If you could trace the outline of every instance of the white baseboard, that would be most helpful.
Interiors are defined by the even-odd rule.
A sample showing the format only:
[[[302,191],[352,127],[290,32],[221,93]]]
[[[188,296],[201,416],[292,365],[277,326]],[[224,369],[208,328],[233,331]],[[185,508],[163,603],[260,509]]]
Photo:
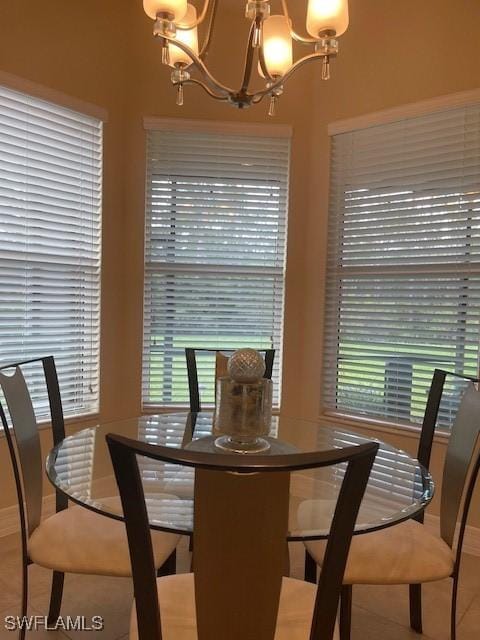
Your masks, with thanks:
[[[18,508],[17,504],[6,508],[0,509],[0,538],[20,531],[20,527]],[[95,489],[95,495],[102,496],[110,496],[115,495],[116,489],[115,480],[113,475],[96,479],[93,485]],[[50,494],[43,497],[42,506],[42,517],[43,519],[52,515],[55,513],[55,494]]]
[[[0,510],[0,537],[4,537],[10,535],[19,531],[19,514],[18,507],[19,506],[15,505],[10,507],[4,508]]]
[[[300,498],[315,495],[316,491],[314,491],[312,478],[301,474],[292,474],[291,489],[292,494]],[[463,547],[463,552],[471,555],[480,556],[480,528],[467,525],[466,529]],[[433,534],[440,535],[440,521],[440,517],[426,512],[425,519],[425,525]],[[457,523],[457,535],[459,526]]]
[[[15,505],[0,509],[0,538],[16,533],[20,532],[20,523],[18,505]],[[42,506],[42,516],[47,517],[51,515],[55,512],[55,495],[44,496]]]
[[[463,548],[464,553],[476,556],[480,556],[480,528],[467,525],[464,539]],[[425,524],[432,533],[439,535],[440,520],[439,516],[427,513],[425,516]],[[458,523],[456,533],[458,536],[459,525]]]
[[[0,538],[19,532],[20,528],[19,522],[18,509],[17,504],[6,508],[0,509]],[[480,529],[472,526],[467,526],[465,536],[463,549],[465,553],[480,557]],[[47,517],[55,512],[55,497],[53,494],[43,498],[43,504],[42,511],[43,517]],[[425,524],[432,533],[439,534],[439,517],[431,514],[427,513],[425,517]],[[303,483],[298,475],[296,481],[292,488],[295,494],[302,496],[300,491]]]

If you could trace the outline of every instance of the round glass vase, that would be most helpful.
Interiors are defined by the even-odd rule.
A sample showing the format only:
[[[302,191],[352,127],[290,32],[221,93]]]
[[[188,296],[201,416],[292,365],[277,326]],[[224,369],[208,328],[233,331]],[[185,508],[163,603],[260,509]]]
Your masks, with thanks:
[[[251,383],[237,382],[228,377],[217,378],[215,414],[214,419],[214,434],[219,436],[214,443],[216,447],[229,452],[248,453],[257,453],[268,450],[270,446],[269,442],[260,436],[268,436],[271,426],[272,404],[272,381],[268,379],[262,379]]]

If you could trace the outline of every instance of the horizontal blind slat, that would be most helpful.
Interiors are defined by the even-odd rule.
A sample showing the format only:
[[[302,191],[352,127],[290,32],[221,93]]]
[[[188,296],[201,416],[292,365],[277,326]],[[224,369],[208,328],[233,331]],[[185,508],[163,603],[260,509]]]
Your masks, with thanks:
[[[49,355],[55,356],[65,416],[69,416],[98,411],[99,393],[100,261],[103,132],[100,120],[0,86],[0,257],[0,364]],[[33,366],[31,371],[27,366],[26,375],[38,419],[49,417],[42,370]]]
[[[330,207],[328,239],[326,317],[324,348],[324,403],[328,409],[401,423],[421,423],[433,369],[441,368],[472,376],[478,375],[480,329],[480,105],[473,105],[341,134],[332,137]],[[455,414],[463,382],[447,382],[439,417],[440,425],[448,428]]]
[[[216,348],[220,346],[266,348],[277,348],[274,368],[275,402],[279,402],[285,252],[289,172],[289,140],[285,139],[192,132],[154,130],[149,132],[147,154],[145,271],[143,401],[145,406],[164,404],[188,404],[189,399],[184,347]],[[213,402],[214,355],[201,354],[197,358],[200,386],[204,402]]]

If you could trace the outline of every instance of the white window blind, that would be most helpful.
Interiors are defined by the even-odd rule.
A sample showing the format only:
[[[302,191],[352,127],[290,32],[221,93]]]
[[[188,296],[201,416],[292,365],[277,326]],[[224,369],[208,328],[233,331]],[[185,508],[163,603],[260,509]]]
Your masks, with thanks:
[[[143,406],[168,405],[189,405],[188,384],[184,352],[185,347],[219,348],[276,348],[274,375],[275,403],[279,404],[286,232],[289,168],[289,138],[164,129],[148,131],[147,171],[143,389]],[[204,403],[213,402],[214,358],[206,355],[197,358],[201,398]]]
[[[369,416],[399,423],[419,423],[422,419],[429,386],[435,367],[474,376],[478,373],[480,327],[480,105],[447,110],[332,136],[331,159],[331,181],[324,373],[324,400],[327,409],[349,414]],[[460,382],[452,383],[450,378],[440,412],[440,424],[448,428],[457,407]]]
[[[102,121],[0,86],[0,363],[6,364],[24,359],[53,355],[56,362],[65,414],[70,415],[98,411],[100,259],[100,230],[102,163]],[[45,383],[40,370],[28,380],[38,418],[47,417]]]

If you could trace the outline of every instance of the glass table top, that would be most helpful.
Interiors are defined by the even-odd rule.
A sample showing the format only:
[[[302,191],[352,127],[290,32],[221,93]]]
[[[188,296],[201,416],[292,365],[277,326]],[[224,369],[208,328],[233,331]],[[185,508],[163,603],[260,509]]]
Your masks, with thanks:
[[[155,444],[180,448],[204,445],[200,439],[212,437],[212,413],[202,412],[160,414],[112,422],[85,429],[67,438],[51,451],[47,459],[47,475],[53,484],[75,502],[111,517],[122,519],[121,505],[105,437],[109,432]],[[412,517],[422,511],[433,497],[434,484],[430,475],[417,461],[404,452],[381,441],[357,521],[355,533],[361,533],[386,527]],[[139,457],[138,461],[150,523],[154,529],[190,534],[193,526],[194,494],[194,469]],[[327,537],[345,469],[345,464],[326,468],[291,473],[290,489],[289,540],[321,539]],[[360,444],[372,439],[359,434],[310,421],[277,416],[272,419],[271,438],[290,445],[302,452],[324,450]]]

